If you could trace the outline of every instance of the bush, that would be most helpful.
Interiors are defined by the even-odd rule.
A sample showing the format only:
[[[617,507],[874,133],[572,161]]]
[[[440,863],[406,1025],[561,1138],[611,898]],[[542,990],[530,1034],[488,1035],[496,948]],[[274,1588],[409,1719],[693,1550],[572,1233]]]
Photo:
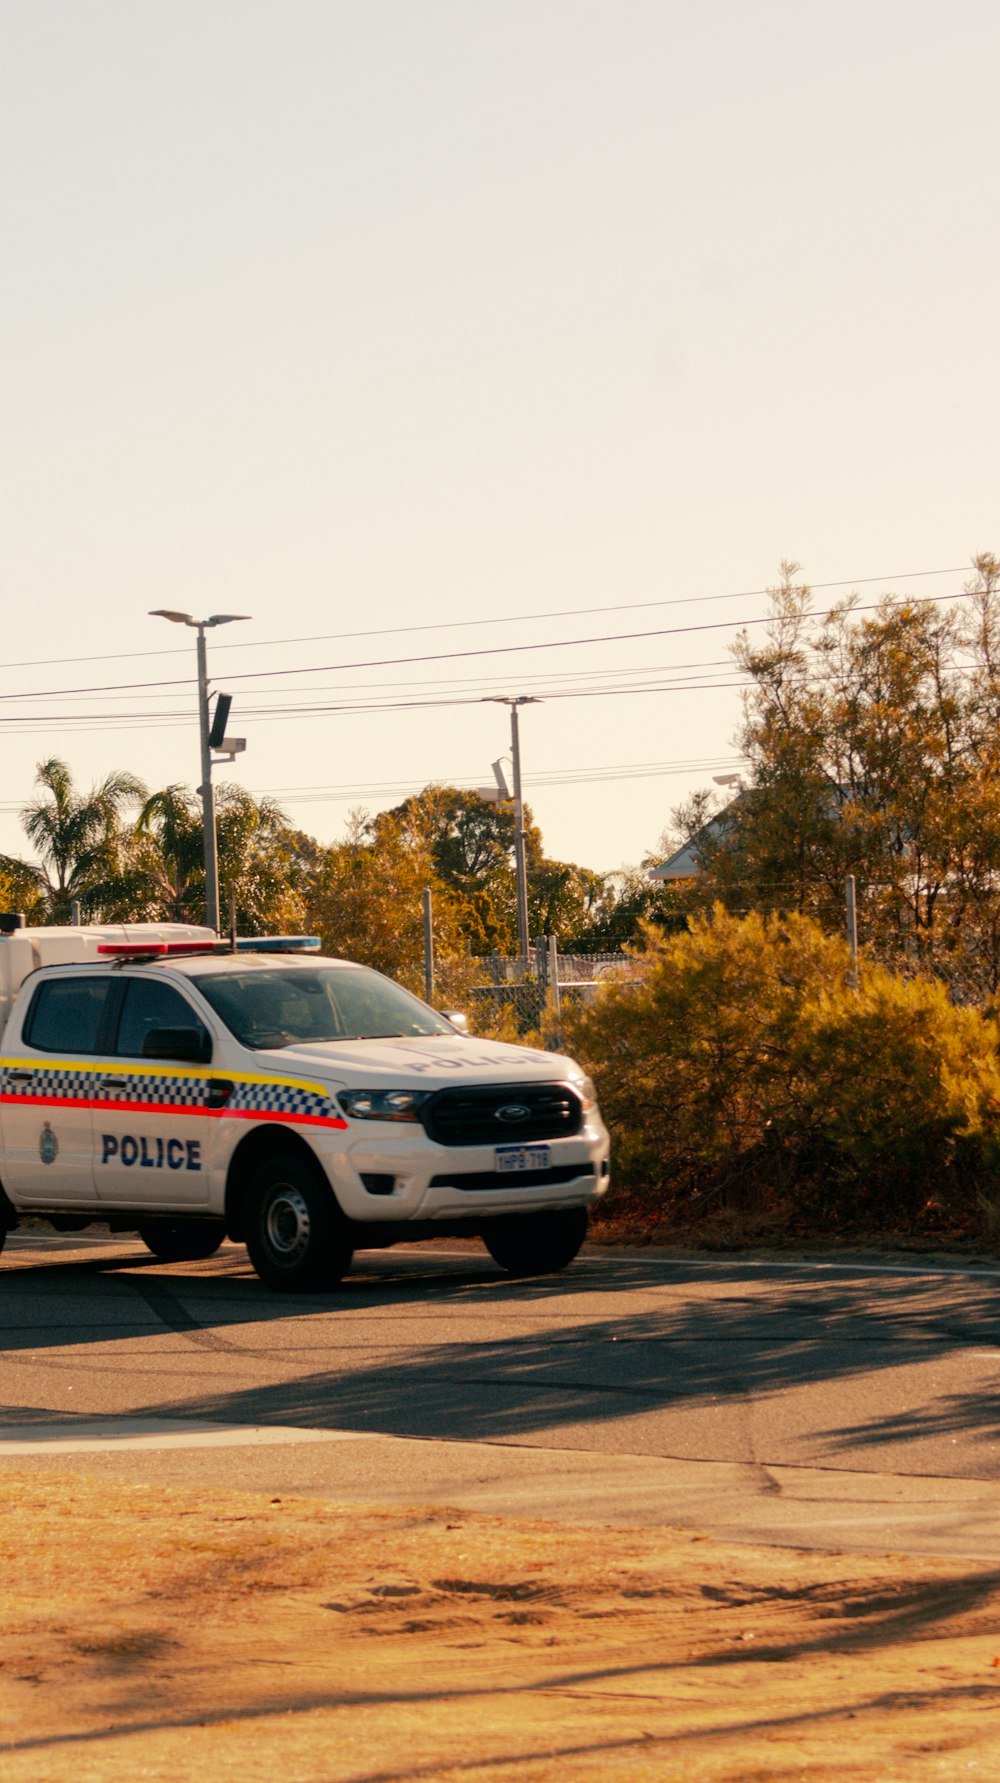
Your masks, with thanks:
[[[803,1226],[895,1226],[927,1219],[972,1219],[978,1196],[990,1193],[1000,1162],[1000,1076],[997,1025],[977,1011],[952,1007],[942,986],[862,963],[858,989],[850,987],[848,947],[807,918],[731,917],[718,908],[681,935],[645,934],[642,983],[607,987],[593,1004],[565,1016],[566,1045],[593,1074],[615,1142],[614,1175],[652,1213],[677,1221],[719,1201],[738,1207],[786,1207]]]

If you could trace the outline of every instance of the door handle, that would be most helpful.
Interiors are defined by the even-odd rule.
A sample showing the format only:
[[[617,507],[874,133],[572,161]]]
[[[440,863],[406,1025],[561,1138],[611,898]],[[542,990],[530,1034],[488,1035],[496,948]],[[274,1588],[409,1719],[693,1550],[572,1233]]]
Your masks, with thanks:
[[[7,1076],[8,1081],[21,1083],[33,1081],[35,1074],[34,1070],[30,1069],[8,1069]]]
[[[107,1077],[98,1081],[98,1088],[104,1091],[110,1091],[121,1092],[125,1087],[119,1077]]]

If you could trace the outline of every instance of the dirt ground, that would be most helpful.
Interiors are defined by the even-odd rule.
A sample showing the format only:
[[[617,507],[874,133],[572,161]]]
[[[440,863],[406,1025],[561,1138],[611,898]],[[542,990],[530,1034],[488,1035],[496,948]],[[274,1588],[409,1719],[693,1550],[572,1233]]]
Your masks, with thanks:
[[[152,1779],[170,1783],[362,1783],[622,1779],[994,1779],[1000,1776],[1000,1572],[956,1563],[730,1546],[674,1529],[571,1528],[424,1509],[378,1510],[219,1491],[201,1495],[87,1476],[85,1470],[41,1475],[0,1464],[0,1771],[5,1783],[101,1783]]]

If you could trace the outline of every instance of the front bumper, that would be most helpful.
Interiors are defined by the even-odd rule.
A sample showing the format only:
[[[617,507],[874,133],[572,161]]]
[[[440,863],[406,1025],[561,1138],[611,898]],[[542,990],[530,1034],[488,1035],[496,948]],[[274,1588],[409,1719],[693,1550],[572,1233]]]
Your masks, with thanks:
[[[348,1142],[326,1152],[322,1159],[343,1212],[352,1219],[367,1223],[475,1219],[516,1211],[532,1211],[568,1205],[594,1205],[609,1187],[609,1137],[603,1123],[590,1117],[575,1137],[547,1141],[550,1171],[500,1176],[495,1170],[496,1146],[445,1147],[430,1140],[418,1126],[408,1127],[403,1137],[395,1124],[367,1123],[369,1133],[352,1126]]]

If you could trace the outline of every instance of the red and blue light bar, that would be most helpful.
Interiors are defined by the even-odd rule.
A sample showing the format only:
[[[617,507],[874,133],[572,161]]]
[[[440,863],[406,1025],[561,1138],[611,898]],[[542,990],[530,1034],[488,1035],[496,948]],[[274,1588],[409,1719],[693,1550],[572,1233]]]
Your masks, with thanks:
[[[173,955],[216,954],[233,952],[232,943],[222,940],[185,940],[172,942],[144,941],[99,943],[96,950],[98,954],[123,958],[156,958]],[[266,953],[315,952],[321,947],[320,938],[313,936],[269,936],[236,938],[235,952],[262,952]]]

